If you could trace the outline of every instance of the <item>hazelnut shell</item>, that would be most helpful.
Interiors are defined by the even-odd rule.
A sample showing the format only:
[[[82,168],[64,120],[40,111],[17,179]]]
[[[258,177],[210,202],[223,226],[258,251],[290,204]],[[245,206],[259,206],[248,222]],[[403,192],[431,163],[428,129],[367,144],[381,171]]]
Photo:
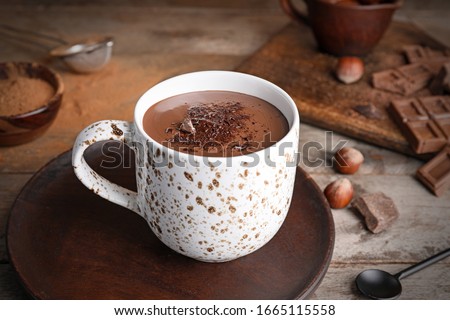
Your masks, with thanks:
[[[336,69],[336,77],[342,82],[346,84],[350,84],[356,82],[361,79],[364,73],[364,63],[360,58],[356,57],[346,56],[348,57],[343,57],[339,58],[338,63]]]
[[[353,174],[358,171],[359,167],[364,162],[364,157],[362,153],[358,150],[354,148],[348,147],[344,147],[338,151],[335,155],[335,161],[334,166],[337,171],[344,174]]]
[[[349,179],[345,178],[340,178],[330,183],[324,190],[324,194],[327,199],[329,203],[331,208],[335,209],[339,209],[344,208],[349,205],[353,197],[353,187]]]

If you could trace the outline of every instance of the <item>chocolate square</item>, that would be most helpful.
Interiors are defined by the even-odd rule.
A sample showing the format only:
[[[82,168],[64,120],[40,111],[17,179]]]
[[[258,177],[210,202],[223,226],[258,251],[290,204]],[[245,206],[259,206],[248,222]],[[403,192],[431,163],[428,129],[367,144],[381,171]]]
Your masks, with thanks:
[[[426,153],[432,153],[440,151],[447,143],[450,143],[450,124],[450,96],[429,96],[429,97],[402,99],[393,101],[389,107],[388,110],[415,152],[419,154]]]
[[[428,116],[427,113],[420,103],[414,98],[409,99],[396,100],[391,103],[394,107],[394,110],[402,121],[402,122],[422,120],[428,120]]]
[[[407,96],[426,87],[433,78],[434,74],[426,64],[411,64],[410,65],[406,65],[396,68],[377,72],[372,75],[372,83],[375,88],[401,94]]]
[[[450,57],[450,49],[440,50],[436,50],[429,47],[418,45],[409,45],[402,48],[409,63],[418,63],[434,61],[447,61]]]
[[[399,214],[395,205],[392,199],[388,197],[382,192],[377,192],[379,193],[364,194],[352,201],[351,205],[362,214],[365,220],[365,224],[370,231],[374,233],[378,233],[386,229],[393,224],[394,221],[398,219]]]
[[[430,96],[428,97],[418,98],[424,108],[432,119],[449,118],[450,116],[450,97],[442,96]]]
[[[428,153],[440,151],[447,143],[447,139],[435,123],[435,122],[431,120],[425,121],[414,121],[405,123],[407,129],[405,133],[408,140],[416,153],[420,154],[424,153]]]
[[[430,91],[435,95],[441,95],[445,93],[449,93],[450,95],[450,62],[443,65],[438,73],[434,78],[429,87]]]
[[[447,141],[450,145],[450,117],[447,118],[437,119],[435,121],[437,125],[447,139]]]
[[[425,52],[425,48],[423,46],[417,45],[408,45],[403,48],[406,57],[408,62],[410,63],[414,63],[419,62],[423,60],[427,57],[427,52]]]
[[[396,69],[408,80],[408,86],[405,87],[405,95],[409,95],[424,88],[428,86],[428,85],[434,77],[434,73],[424,64],[412,64],[408,65],[404,65]]]
[[[441,196],[450,185],[450,147],[448,146],[437,155],[435,157],[420,168],[418,170],[416,174],[417,178],[437,196]]]
[[[375,88],[401,94],[405,94],[408,90],[408,80],[401,73],[394,69],[390,69],[383,71],[377,72],[372,75],[372,83]]]

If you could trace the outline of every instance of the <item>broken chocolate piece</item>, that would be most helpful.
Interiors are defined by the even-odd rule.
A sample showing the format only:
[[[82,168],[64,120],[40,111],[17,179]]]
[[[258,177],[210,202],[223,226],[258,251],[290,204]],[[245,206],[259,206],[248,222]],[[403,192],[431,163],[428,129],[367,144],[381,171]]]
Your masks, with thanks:
[[[426,63],[430,61],[441,62],[442,61],[450,60],[450,49],[440,50],[436,50],[429,47],[418,45],[409,45],[402,48],[409,63],[419,63],[424,62]]]
[[[372,84],[374,88],[402,94],[404,95],[407,90],[407,85],[408,87],[407,81],[402,74],[400,74],[397,70],[393,69],[377,72],[372,75]]]
[[[173,123],[173,130],[175,133],[172,137],[167,139],[168,142],[178,145],[178,147],[199,148],[206,150],[212,150],[218,148],[221,150],[233,141],[241,130],[249,120],[249,116],[240,102],[234,101],[226,102],[201,103],[190,105],[187,109],[186,113],[182,121],[177,123]],[[252,139],[251,134],[247,134],[248,138]]]
[[[370,231],[374,233],[378,233],[390,227],[393,223],[398,218],[399,214],[393,200],[380,191],[379,193],[364,194],[352,201],[351,206],[359,211],[365,219],[365,224]]]
[[[450,96],[431,96],[429,97],[405,99],[392,102],[388,110],[397,123],[399,128],[405,136],[408,141],[415,152],[419,154],[426,153],[434,153],[440,151],[445,145],[449,143],[450,131]]]
[[[369,119],[384,119],[385,117],[382,111],[376,107],[371,103],[370,103],[366,105],[360,105],[353,107],[353,111],[354,110],[365,117]]]
[[[434,75],[433,71],[426,65],[417,63],[403,66],[374,73],[372,76],[372,83],[374,88],[388,91],[408,96],[428,86],[429,82],[433,79]]]
[[[435,95],[450,94],[450,63],[445,63],[441,68],[438,74],[434,78],[429,87],[430,91]]]
[[[192,134],[194,134],[196,131],[192,123],[192,122],[191,118],[185,118],[181,123],[180,128],[178,128],[182,131]]]
[[[437,196],[441,196],[450,185],[450,148],[448,145],[435,157],[420,168],[418,170],[416,174],[417,178]]]
[[[408,65],[405,65],[397,68],[398,71],[407,78],[410,85],[411,90],[414,90],[414,92],[426,87],[430,82],[438,71],[433,72],[433,71],[428,65],[424,64],[412,64]]]

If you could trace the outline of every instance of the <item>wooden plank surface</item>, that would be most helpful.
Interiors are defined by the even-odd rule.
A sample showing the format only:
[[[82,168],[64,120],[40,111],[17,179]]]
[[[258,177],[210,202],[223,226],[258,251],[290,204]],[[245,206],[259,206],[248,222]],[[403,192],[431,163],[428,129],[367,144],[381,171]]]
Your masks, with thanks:
[[[31,60],[48,64],[60,73],[66,86],[66,92],[62,108],[55,123],[43,137],[27,145],[0,149],[0,295],[1,299],[22,299],[26,297],[17,280],[6,256],[4,241],[4,230],[9,210],[18,192],[35,171],[51,159],[70,148],[78,131],[87,124],[100,119],[112,118],[131,120],[133,106],[140,94],[157,82],[172,75],[194,70],[217,69],[233,70],[239,66],[285,26],[290,22],[278,7],[277,1],[268,0],[254,1],[221,1],[217,0],[199,1],[133,1],[133,6],[117,0],[97,1],[93,4],[79,0],[65,1],[63,6],[52,0],[41,1],[42,5],[30,5],[24,0],[16,2],[27,5],[0,4],[0,20],[4,23],[14,24],[71,39],[88,34],[113,34],[117,41],[111,64],[101,72],[90,75],[76,75],[69,72],[59,63],[45,59],[45,51],[1,39],[0,60]],[[393,198],[400,212],[400,217],[393,227],[384,233],[373,235],[366,230],[359,216],[349,209],[333,210],[336,227],[336,244],[330,268],[321,285],[312,297],[316,299],[361,299],[354,289],[353,278],[364,268],[379,268],[395,272],[450,245],[450,191],[439,198],[433,197],[413,176],[422,162],[418,160],[335,133],[331,135],[324,130],[302,123],[300,144],[302,162],[301,166],[311,174],[321,188],[338,176],[329,165],[333,148],[342,141],[361,150],[366,160],[359,172],[351,177],[357,193],[365,191],[384,191]],[[450,284],[449,261],[444,261],[405,280],[403,299],[450,299]],[[444,23],[436,24],[444,19],[426,20],[430,13],[439,12],[446,2],[433,1],[432,5],[422,3],[414,6],[415,1],[409,1],[404,10],[396,15],[404,20],[419,15],[422,27],[430,26],[434,33],[440,30],[439,39],[448,38],[448,26]]]
[[[399,299],[402,300],[446,300],[450,299],[450,286],[447,280],[450,263],[442,261],[435,265],[416,274],[402,280],[402,294]],[[329,270],[322,283],[312,296],[311,299],[325,299],[329,300],[340,299],[363,299],[358,292],[354,281],[357,275],[363,270],[374,268],[373,264],[353,264],[349,266],[348,264],[334,264]],[[375,267],[394,274],[408,267],[410,264],[379,264]]]
[[[42,10],[35,7],[14,6],[0,12],[0,19],[3,23],[15,25],[17,17],[21,18],[20,28],[29,30],[38,27],[41,32],[56,35],[67,40],[80,38],[94,34],[112,34],[116,40],[111,63],[104,69],[97,73],[85,75],[74,74],[58,61],[48,61],[45,50],[0,37],[4,44],[0,48],[0,60],[30,60],[45,63],[61,74],[65,87],[63,102],[58,118],[44,137],[26,145],[2,149],[0,155],[0,172],[34,172],[42,166],[51,158],[70,148],[78,132],[87,125],[101,119],[114,119],[132,120],[134,105],[141,94],[159,81],[174,75],[197,70],[216,69],[232,70],[274,33],[285,24],[286,20],[283,15],[273,16],[273,11],[261,11],[230,9],[205,9],[153,7],[138,8],[134,7],[87,7],[59,6],[46,8]],[[26,155],[19,161],[6,161],[13,158],[18,154]]]

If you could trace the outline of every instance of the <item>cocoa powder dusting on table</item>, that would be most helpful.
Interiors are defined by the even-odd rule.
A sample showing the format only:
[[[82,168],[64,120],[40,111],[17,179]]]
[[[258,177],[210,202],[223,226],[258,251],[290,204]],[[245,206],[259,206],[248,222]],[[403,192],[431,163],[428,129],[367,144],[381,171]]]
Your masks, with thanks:
[[[51,98],[55,92],[54,88],[44,80],[36,78],[30,78],[21,74],[16,70],[10,70],[6,79],[0,79],[0,116],[8,116],[26,113],[45,105]]]

